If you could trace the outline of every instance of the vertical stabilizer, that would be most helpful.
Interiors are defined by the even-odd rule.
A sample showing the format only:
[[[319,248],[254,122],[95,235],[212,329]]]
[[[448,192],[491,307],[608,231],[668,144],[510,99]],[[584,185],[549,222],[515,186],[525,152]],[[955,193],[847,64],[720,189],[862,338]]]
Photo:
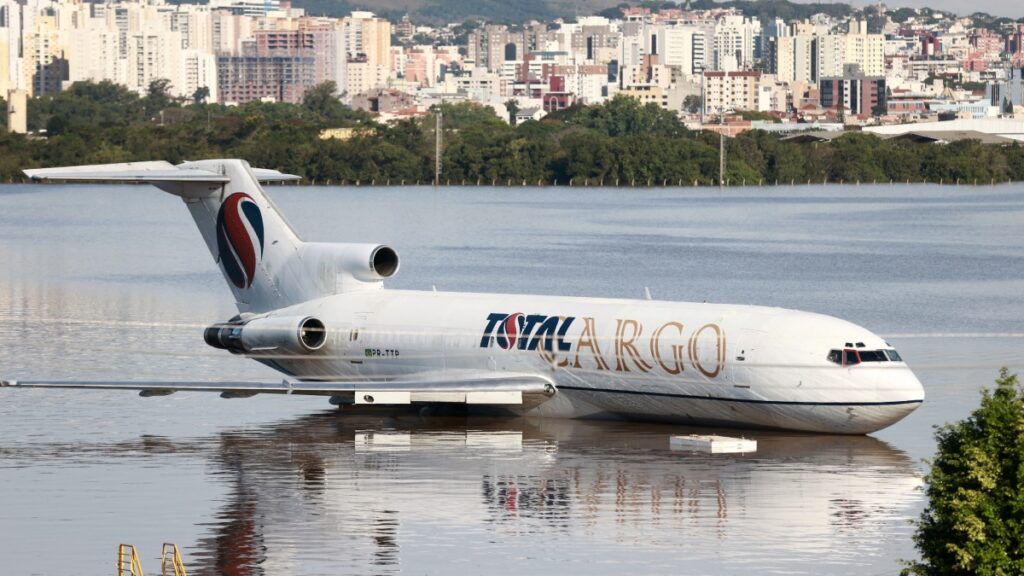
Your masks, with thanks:
[[[390,247],[374,244],[331,243],[304,243],[262,188],[260,182],[299,179],[273,170],[251,168],[246,161],[217,159],[183,163],[178,166],[158,161],[24,170],[34,180],[129,182],[148,183],[183,199],[235,298],[240,313],[264,313],[333,294],[380,289],[385,279],[394,275],[399,267],[398,254]]]
[[[254,171],[243,160],[211,160],[182,164],[179,168],[184,170],[195,169],[218,173],[227,177],[228,181],[211,190],[209,185],[202,190],[193,185],[180,191],[159,185],[163,189],[182,196],[205,241],[234,295],[240,312],[263,312],[301,302],[308,297],[301,289],[294,266],[302,241],[261,187]]]

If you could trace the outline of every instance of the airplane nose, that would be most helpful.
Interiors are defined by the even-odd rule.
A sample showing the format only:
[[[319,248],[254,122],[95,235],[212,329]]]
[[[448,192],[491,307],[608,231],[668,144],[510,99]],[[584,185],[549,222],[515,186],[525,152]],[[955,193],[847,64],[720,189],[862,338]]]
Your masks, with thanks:
[[[897,370],[888,376],[886,390],[888,396],[891,396],[894,401],[923,401],[925,397],[925,391],[922,384],[910,368],[906,368],[901,370]]]

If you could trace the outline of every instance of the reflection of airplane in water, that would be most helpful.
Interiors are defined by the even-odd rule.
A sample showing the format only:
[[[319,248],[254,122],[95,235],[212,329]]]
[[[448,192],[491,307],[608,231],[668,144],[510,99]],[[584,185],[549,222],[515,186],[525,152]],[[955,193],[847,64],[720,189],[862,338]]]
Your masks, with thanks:
[[[443,403],[496,406],[515,413],[572,418],[616,417],[677,422],[855,434],[872,432],[900,420],[919,406],[925,393],[915,376],[888,342],[858,325],[820,314],[756,306],[498,294],[383,290],[383,281],[398,272],[399,256],[390,246],[304,242],[261,188],[260,182],[296,179],[272,170],[253,169],[242,160],[206,160],[178,165],[156,162],[27,170],[37,180],[146,182],[183,199],[234,296],[240,314],[205,330],[208,345],[252,358],[290,377],[287,382],[143,381],[17,381],[0,385],[140,390],[144,396],[161,396],[181,390],[217,391],[231,399],[263,393],[324,395],[337,404],[432,405]]]
[[[889,534],[905,529],[908,506],[917,500],[918,470],[905,454],[872,437],[791,435],[757,432],[758,453],[745,456],[713,456],[669,451],[667,435],[680,430],[657,425],[557,420],[345,416],[327,413],[253,429],[227,431],[209,440],[174,442],[148,440],[141,449],[158,455],[172,448],[208,455],[214,466],[213,477],[227,480],[229,492],[209,534],[185,549],[191,573],[249,575],[294,572],[295,565],[310,574],[423,572],[489,566],[494,554],[572,563],[603,559],[627,561],[644,573],[643,562],[668,558],[712,566],[756,560],[764,568],[777,564],[798,573],[801,563],[823,560],[856,566],[874,556]]]

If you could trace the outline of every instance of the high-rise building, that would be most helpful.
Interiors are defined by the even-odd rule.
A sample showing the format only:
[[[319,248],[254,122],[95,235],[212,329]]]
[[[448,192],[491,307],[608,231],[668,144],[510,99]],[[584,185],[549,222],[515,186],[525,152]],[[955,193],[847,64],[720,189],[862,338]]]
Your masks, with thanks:
[[[218,56],[217,61],[219,100],[226,103],[242,103],[257,100],[270,100],[282,102],[299,103],[307,90],[315,84],[315,59],[307,56]]]
[[[346,90],[349,97],[374,88],[386,86],[391,74],[390,65],[391,33],[391,25],[387,20],[378,18],[371,12],[356,11],[342,20],[344,45],[346,50]]]
[[[1024,66],[1024,24],[1018,24],[1014,30],[1007,36],[1005,44],[1006,50],[1010,57],[1012,63],[1016,66]]]
[[[468,59],[473,61],[477,67],[482,67],[489,71],[497,72],[506,61],[522,60],[524,49],[522,35],[515,35],[510,33],[505,25],[488,24],[470,33],[468,41],[467,52]]]
[[[23,60],[23,79],[18,85],[28,87],[31,96],[37,96],[59,92],[64,81],[68,79],[68,63],[65,57],[66,49],[64,42],[65,38],[58,26],[56,16],[49,15],[36,17],[31,28],[23,32],[22,52]]]
[[[346,57],[342,30],[327,19],[302,17],[296,20],[290,20],[278,28],[256,30],[253,34],[256,56],[306,56],[314,58],[315,64],[314,80],[317,84],[331,80],[340,86],[344,83],[344,70]]]
[[[819,89],[820,107],[828,109],[843,109],[848,110],[855,115],[882,115],[886,113],[886,82],[884,77],[869,77],[854,73],[842,77],[828,78],[822,78],[819,82]]]
[[[781,81],[815,84],[823,77],[839,77],[843,75],[844,66],[855,63],[866,76],[882,76],[885,72],[884,39],[881,34],[868,34],[866,21],[852,21],[847,34],[828,34],[827,30],[807,23],[798,23],[791,26],[792,35],[771,38],[769,52],[771,59],[770,68]]]
[[[714,31],[714,43],[713,66],[714,70],[728,70],[747,69],[753,66],[755,57],[760,55],[761,24],[759,20],[744,17],[738,14],[730,14],[722,17],[716,23]]]
[[[813,83],[817,81],[819,60],[818,53],[818,36],[804,34],[784,36],[774,38],[773,47],[770,51],[772,58],[771,69],[781,81],[792,82]]]
[[[677,68],[684,75],[700,75],[707,65],[706,57],[708,50],[709,34],[705,28],[691,25],[664,26],[658,33],[659,56],[664,65]]]
[[[969,44],[973,49],[981,54],[981,57],[988,61],[993,61],[998,59],[1004,47],[1004,45],[1002,37],[988,29],[980,28],[973,31],[968,37]]]
[[[987,87],[986,96],[989,101],[991,106],[999,107],[1000,113],[1007,104],[1011,106],[1020,105],[1024,105],[1024,71],[1020,68],[1014,68],[1009,71],[1009,77],[996,82],[990,83]]]
[[[761,78],[761,71],[705,71],[703,75],[703,101],[705,114],[718,114],[742,110],[758,110],[759,104],[759,86]]]

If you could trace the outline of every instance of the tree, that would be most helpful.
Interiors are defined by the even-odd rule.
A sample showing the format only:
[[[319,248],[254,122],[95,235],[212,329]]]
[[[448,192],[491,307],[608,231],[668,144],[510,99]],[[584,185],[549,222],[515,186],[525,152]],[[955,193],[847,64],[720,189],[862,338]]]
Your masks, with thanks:
[[[171,94],[170,91],[172,85],[170,80],[163,78],[151,80],[147,88],[147,93],[143,101],[144,109],[147,117],[153,117],[162,110],[169,107],[174,103],[174,99]]]
[[[702,106],[702,98],[698,95],[687,95],[683,101],[683,110],[692,114],[695,114],[699,112]]]
[[[928,504],[919,521],[914,539],[922,557],[920,561],[909,565],[902,574],[933,575],[1007,575],[1024,573],[1024,394],[1017,377],[1002,368],[994,392],[983,390],[981,405],[965,420],[937,428],[938,452],[926,477]]]
[[[517,99],[510,99],[505,102],[505,107],[508,112],[510,125],[515,126],[516,124],[516,115],[520,109]]]
[[[1013,114],[1013,106],[1009,99],[1004,96],[1002,110],[1004,114]]]
[[[337,88],[337,84],[333,81],[326,81],[310,88],[304,93],[302,104],[305,108],[317,113],[326,118],[330,117],[332,114],[341,104],[336,96]]]
[[[210,90],[207,86],[203,86],[196,89],[192,95],[193,103],[197,105],[204,104],[210,95]]]

